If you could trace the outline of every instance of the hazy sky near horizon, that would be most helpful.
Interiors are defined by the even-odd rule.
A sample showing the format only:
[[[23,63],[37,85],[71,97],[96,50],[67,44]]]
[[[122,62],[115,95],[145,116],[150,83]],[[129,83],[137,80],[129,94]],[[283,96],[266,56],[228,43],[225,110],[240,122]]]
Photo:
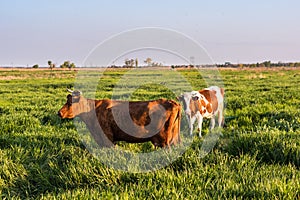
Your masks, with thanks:
[[[125,1],[117,0],[104,1],[88,0],[84,1],[80,0],[1,0],[0,5],[0,66],[31,66],[35,64],[46,67],[48,59],[59,65],[66,59],[81,65],[88,54],[100,43],[121,32],[142,27],[158,27],[177,31],[191,38],[204,47],[206,51],[215,63],[223,63],[227,61],[237,63],[261,62],[268,60],[275,62],[300,61],[300,13],[300,0],[257,0],[247,1],[229,0],[225,1],[219,0],[204,1],[200,0],[179,1],[175,0],[129,0]]]

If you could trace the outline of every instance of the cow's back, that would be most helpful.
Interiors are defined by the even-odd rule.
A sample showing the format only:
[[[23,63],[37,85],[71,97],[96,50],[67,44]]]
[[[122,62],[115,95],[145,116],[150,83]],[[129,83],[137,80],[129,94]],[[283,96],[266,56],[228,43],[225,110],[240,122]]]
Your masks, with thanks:
[[[176,102],[171,100],[159,99],[160,100],[148,101],[128,102],[124,101],[102,100],[102,103],[96,106],[96,111],[98,120],[103,131],[108,138],[114,143],[118,141],[125,141],[135,143],[150,141],[156,146],[164,146],[177,143],[178,139],[180,141],[179,135],[180,121],[180,112],[181,106]],[[176,126],[174,129],[175,123],[179,123]]]
[[[206,106],[206,110],[210,113],[215,113],[218,109],[218,100],[216,95],[216,91],[215,90],[203,89],[205,90],[200,90],[199,93],[204,96],[207,101],[206,103],[205,100],[202,100],[201,104],[202,106],[204,105]],[[206,104],[209,103],[208,105]]]

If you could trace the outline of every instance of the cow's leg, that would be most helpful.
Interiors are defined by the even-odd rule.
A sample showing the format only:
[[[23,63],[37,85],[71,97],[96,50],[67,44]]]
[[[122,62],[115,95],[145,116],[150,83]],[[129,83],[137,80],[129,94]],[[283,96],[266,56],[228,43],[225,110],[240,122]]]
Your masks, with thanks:
[[[219,110],[218,115],[218,126],[221,127],[222,127],[224,123],[224,119],[223,112],[222,110]]]
[[[193,134],[193,124],[195,123],[196,117],[194,116],[190,118],[189,128],[190,132],[191,137]]]
[[[185,115],[186,117],[189,128],[191,128],[190,121],[191,123],[191,117],[189,115]]]
[[[213,116],[210,121],[210,130],[212,130],[215,126],[215,116]]]
[[[201,131],[202,133],[202,127],[203,119],[202,115],[200,115],[196,118],[198,118],[198,127],[199,135],[200,139],[202,136]]]

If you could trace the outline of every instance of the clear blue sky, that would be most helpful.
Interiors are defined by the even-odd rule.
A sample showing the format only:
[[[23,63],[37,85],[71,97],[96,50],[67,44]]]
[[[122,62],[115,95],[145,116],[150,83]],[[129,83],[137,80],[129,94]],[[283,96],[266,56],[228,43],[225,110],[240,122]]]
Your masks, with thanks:
[[[109,0],[103,1],[91,0],[1,0],[0,5],[0,65],[11,66],[23,66],[37,64],[46,67],[48,59],[60,65],[66,59],[80,65],[89,52],[98,44],[111,36],[130,29],[144,27],[158,27],[176,30],[192,38],[205,48],[215,63],[222,63],[229,61],[235,63],[259,62],[269,60],[276,62],[300,61],[300,0],[254,0],[250,1],[234,0],[213,0],[209,1],[195,0],[180,1],[172,0]]]

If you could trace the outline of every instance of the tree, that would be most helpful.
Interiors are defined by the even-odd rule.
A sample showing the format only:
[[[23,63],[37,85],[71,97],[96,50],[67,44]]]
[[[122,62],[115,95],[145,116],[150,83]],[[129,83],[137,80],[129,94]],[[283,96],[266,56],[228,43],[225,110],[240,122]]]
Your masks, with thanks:
[[[36,64],[31,67],[36,69],[40,67],[38,66],[40,65]]]
[[[70,71],[72,68],[76,68],[76,65],[74,63],[71,63],[71,65],[70,63],[68,67]]]
[[[295,65],[295,67],[300,67],[300,62],[296,62]]]
[[[250,64],[249,66],[250,68],[254,68],[258,65],[256,64]]]
[[[154,62],[153,63],[152,61],[151,66],[156,67],[162,67],[164,65],[162,63]]]
[[[54,63],[53,64],[51,60],[49,60],[48,63],[50,69],[53,70],[51,69],[55,68],[56,65]]]
[[[125,66],[128,67],[133,67],[135,64],[135,60],[134,59],[130,59],[129,61],[129,59],[125,59]]]
[[[48,60],[48,64],[51,69],[52,61],[50,60]]]
[[[130,65],[130,61],[127,57],[125,60],[125,66],[128,67]]]
[[[152,59],[148,57],[144,62],[149,66],[151,66],[152,62]]]
[[[138,59],[136,57],[135,62],[135,66],[137,69],[138,65]]]
[[[64,64],[65,68],[69,68],[70,66],[70,61],[65,61]]]
[[[59,66],[62,68],[70,68],[70,61],[66,61],[61,65]]]
[[[264,64],[264,66],[269,68],[270,66],[271,68],[271,61],[266,61],[262,63]]]

